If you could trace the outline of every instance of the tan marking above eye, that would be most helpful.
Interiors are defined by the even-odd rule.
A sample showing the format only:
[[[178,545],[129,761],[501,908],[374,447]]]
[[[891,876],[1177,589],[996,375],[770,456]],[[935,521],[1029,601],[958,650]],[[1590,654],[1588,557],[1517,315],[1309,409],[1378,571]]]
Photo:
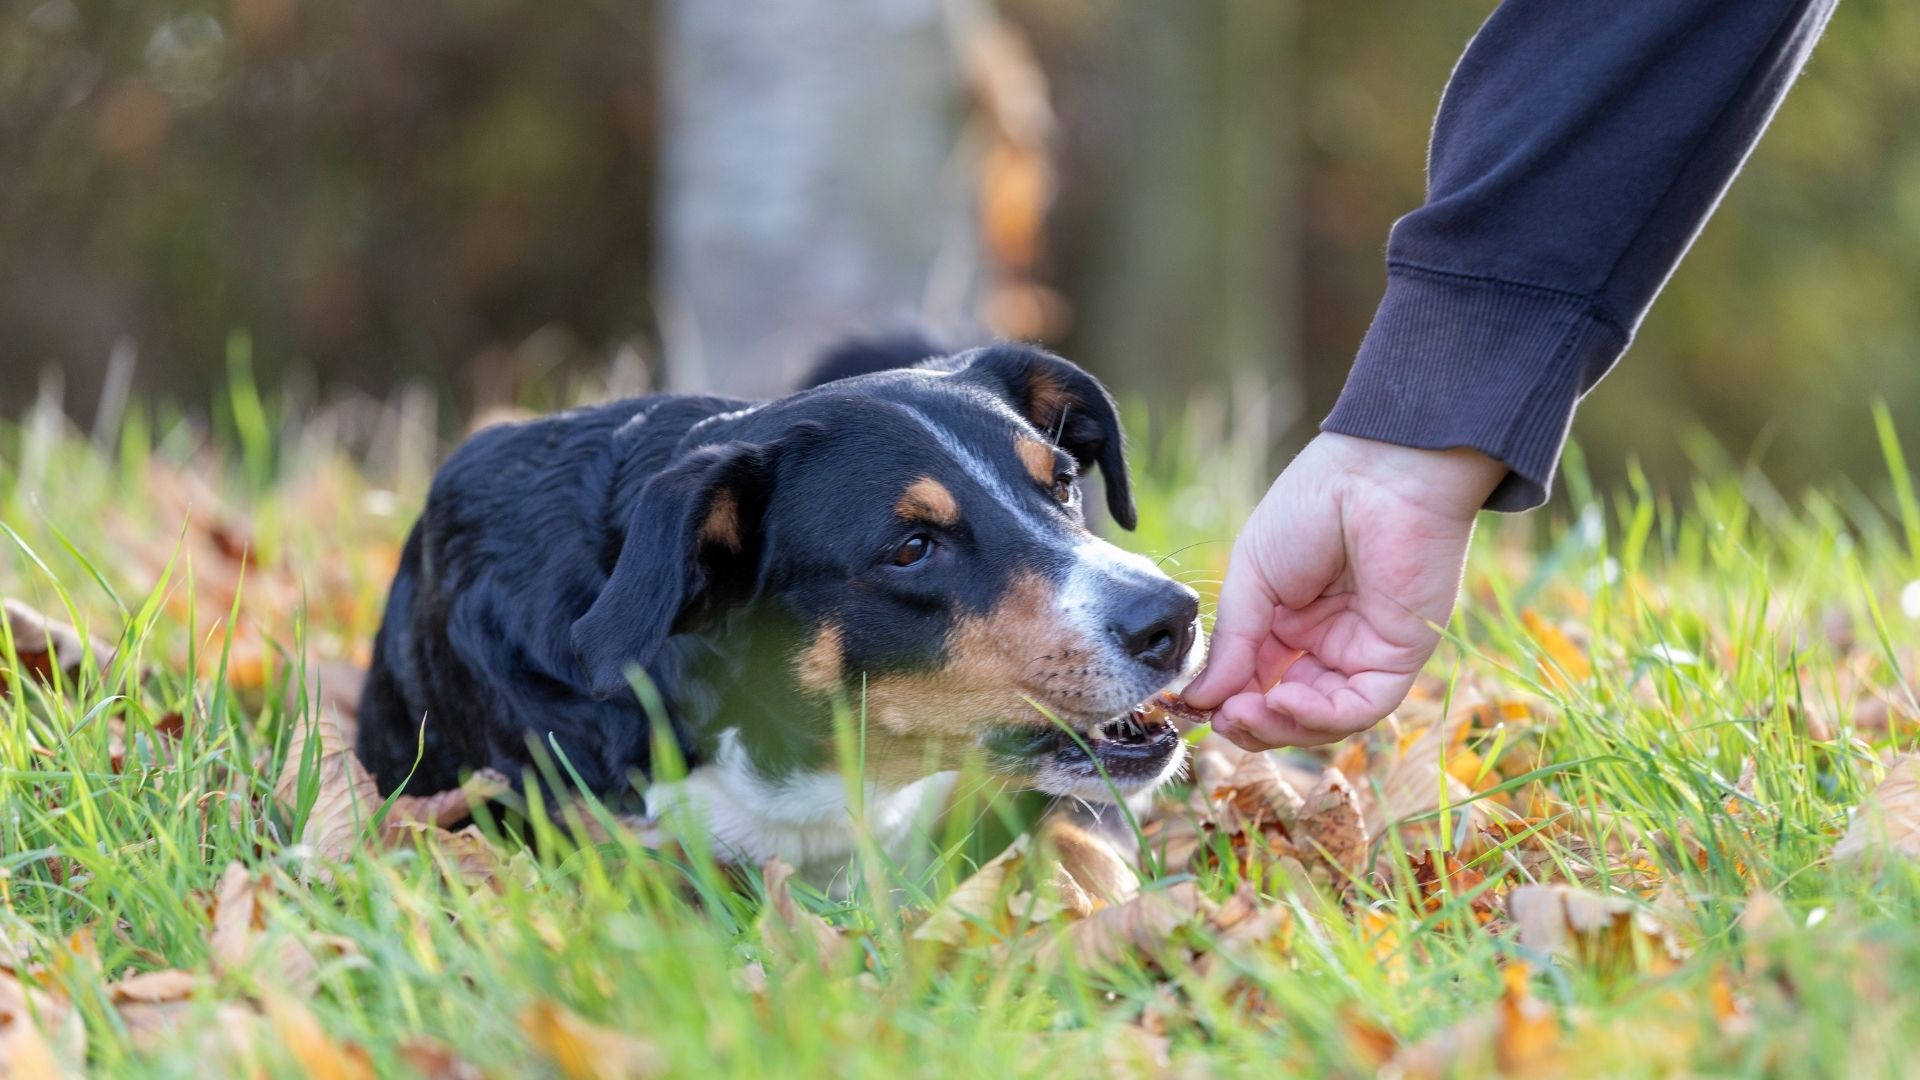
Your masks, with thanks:
[[[721,488],[714,493],[705,519],[698,533],[698,540],[704,544],[716,544],[737,553],[743,549],[738,507],[731,491]]]
[[[1051,489],[1059,472],[1059,462],[1055,450],[1049,445],[1022,434],[1016,435],[1015,449],[1029,475],[1041,486]]]
[[[829,624],[819,631],[810,645],[795,656],[794,665],[796,680],[803,689],[823,695],[832,693],[837,687],[843,674],[844,656],[842,633],[839,627]]]
[[[959,522],[959,509],[955,497],[947,487],[931,477],[923,476],[913,481],[906,489],[895,507],[896,516],[908,521],[923,521],[942,526],[951,526]]]

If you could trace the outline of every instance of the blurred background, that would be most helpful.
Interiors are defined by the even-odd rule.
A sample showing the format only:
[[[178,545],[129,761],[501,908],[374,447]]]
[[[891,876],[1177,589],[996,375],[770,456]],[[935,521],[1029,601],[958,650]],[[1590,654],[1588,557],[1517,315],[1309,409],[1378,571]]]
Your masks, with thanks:
[[[1491,1],[1161,0],[785,0],[753,7],[680,0],[539,4],[491,0],[0,0],[0,417],[54,397],[84,428],[151,399],[207,410],[234,373],[310,403],[434,391],[446,432],[490,405],[560,405],[581,385],[777,394],[819,345],[850,332],[927,324],[961,343],[993,335],[1043,340],[1097,372],[1148,415],[1170,403],[1287,453],[1331,404],[1384,283],[1382,249],[1391,221],[1421,201],[1426,134],[1449,69]],[[1882,472],[1867,403],[1881,395],[1907,427],[1920,418],[1920,7],[1891,0],[1848,0],[1777,122],[1614,374],[1582,409],[1575,431],[1598,478],[1618,479],[1636,458],[1659,485],[1681,486],[1690,457],[1716,445],[1785,485]]]

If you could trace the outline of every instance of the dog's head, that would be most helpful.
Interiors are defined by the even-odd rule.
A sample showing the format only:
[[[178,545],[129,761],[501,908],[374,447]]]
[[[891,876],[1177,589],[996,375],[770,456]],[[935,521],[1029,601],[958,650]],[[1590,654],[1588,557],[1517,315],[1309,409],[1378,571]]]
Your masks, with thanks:
[[[1178,766],[1184,744],[1171,725],[1141,725],[1128,710],[1189,671],[1196,660],[1198,598],[1146,559],[1124,552],[1087,531],[1082,500],[1084,474],[1101,471],[1110,518],[1131,529],[1135,516],[1118,416],[1105,387],[1075,365],[1037,349],[1003,344],[908,368],[845,379],[703,425],[691,438],[700,445],[651,479],[631,508],[619,555],[603,591],[572,629],[576,653],[596,695],[624,693],[630,668],[649,666],[670,635],[701,632],[715,613],[750,611],[779,628],[779,663],[797,724],[826,714],[821,703],[839,699],[865,718],[867,768],[880,779],[900,781],[957,766],[971,753],[1018,781],[1055,793],[1097,798],[1157,784]]]

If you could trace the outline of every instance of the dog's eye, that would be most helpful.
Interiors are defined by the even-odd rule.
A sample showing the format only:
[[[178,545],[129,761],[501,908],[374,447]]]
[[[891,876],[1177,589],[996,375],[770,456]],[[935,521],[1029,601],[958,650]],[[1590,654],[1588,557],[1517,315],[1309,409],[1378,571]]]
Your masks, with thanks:
[[[1071,503],[1074,493],[1072,477],[1065,473],[1055,477],[1051,490],[1052,497],[1058,502],[1064,505]]]
[[[910,566],[920,562],[930,555],[934,546],[933,540],[927,534],[916,534],[902,543],[894,552],[891,561],[896,566]]]

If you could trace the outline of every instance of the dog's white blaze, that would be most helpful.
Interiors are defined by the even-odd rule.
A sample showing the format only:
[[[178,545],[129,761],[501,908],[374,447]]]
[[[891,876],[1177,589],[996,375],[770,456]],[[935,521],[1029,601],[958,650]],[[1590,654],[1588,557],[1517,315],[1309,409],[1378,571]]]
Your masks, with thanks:
[[[655,820],[679,812],[692,813],[717,852],[755,866],[776,855],[796,867],[805,879],[820,887],[846,885],[832,878],[848,865],[856,849],[847,778],[837,772],[803,772],[770,780],[753,768],[735,728],[722,732],[715,760],[692,769],[683,781],[651,786],[645,796],[648,816]],[[868,827],[879,845],[893,855],[910,836],[916,823],[930,820],[946,802],[958,774],[944,771],[897,788],[865,783],[864,802]]]
[[[1096,643],[1116,671],[1134,670],[1131,658],[1124,655],[1109,628],[1112,590],[1116,579],[1139,578],[1170,580],[1154,561],[1089,534],[1074,549],[1074,559],[1058,598],[1058,607],[1063,621],[1079,630],[1087,641]],[[1114,692],[1130,704],[1171,683],[1180,684],[1197,672],[1206,650],[1195,645],[1171,680],[1143,672],[1135,679],[1117,681]]]
[[[933,435],[942,448],[959,462],[967,475],[1018,521],[1024,531],[1035,537],[1045,539],[1057,533],[1057,526],[1050,529],[1044,521],[1033,513],[1029,505],[1005,483],[1000,474],[952,432],[911,406],[901,405],[902,410]]]

